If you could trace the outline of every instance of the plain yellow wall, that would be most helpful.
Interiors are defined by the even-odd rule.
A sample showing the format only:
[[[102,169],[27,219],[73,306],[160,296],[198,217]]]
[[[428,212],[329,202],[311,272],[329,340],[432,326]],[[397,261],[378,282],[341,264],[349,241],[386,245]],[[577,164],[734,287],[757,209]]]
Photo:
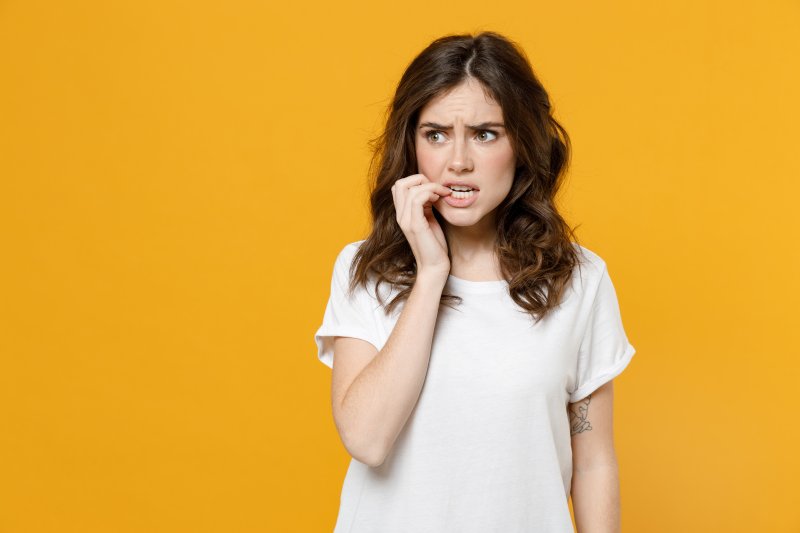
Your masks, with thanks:
[[[624,532],[800,532],[798,430],[795,395],[800,379],[798,320],[800,257],[798,246],[799,5],[796,1],[552,2],[405,2],[393,3],[213,2],[60,2],[5,0],[0,6],[0,532],[198,532],[332,531],[348,459],[329,413],[330,371],[317,360],[313,337],[327,301],[333,259],[344,244],[364,237],[368,227],[366,180],[367,140],[377,133],[396,82],[410,60],[438,35],[492,29],[522,43],[574,142],[573,164],[559,203],[584,244],[605,258],[615,280],[626,330],[638,354],[617,382],[615,422]]]

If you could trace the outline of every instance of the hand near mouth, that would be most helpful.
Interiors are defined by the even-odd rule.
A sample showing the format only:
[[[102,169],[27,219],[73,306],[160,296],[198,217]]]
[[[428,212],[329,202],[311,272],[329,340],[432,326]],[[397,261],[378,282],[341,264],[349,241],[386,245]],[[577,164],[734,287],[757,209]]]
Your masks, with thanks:
[[[397,180],[392,187],[392,191],[398,223],[410,245],[417,264],[417,275],[423,272],[446,278],[450,270],[450,263],[445,235],[432,210],[433,204],[441,198],[452,194],[452,190],[445,186],[431,181],[422,174],[415,174]]]

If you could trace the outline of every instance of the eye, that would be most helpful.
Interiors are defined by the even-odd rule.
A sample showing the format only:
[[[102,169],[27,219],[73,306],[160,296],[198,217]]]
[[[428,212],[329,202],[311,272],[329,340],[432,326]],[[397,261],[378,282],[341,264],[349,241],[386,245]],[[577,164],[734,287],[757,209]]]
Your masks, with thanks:
[[[494,137],[491,138],[480,142],[487,142],[493,140],[497,138],[497,134],[495,131],[489,130],[484,130],[480,132],[479,131],[478,137],[479,137],[485,134],[493,135]]]
[[[433,142],[435,143],[440,142],[433,139],[432,138],[433,135],[437,135],[441,136],[443,132],[436,130],[431,130],[425,133],[425,135],[428,140]]]

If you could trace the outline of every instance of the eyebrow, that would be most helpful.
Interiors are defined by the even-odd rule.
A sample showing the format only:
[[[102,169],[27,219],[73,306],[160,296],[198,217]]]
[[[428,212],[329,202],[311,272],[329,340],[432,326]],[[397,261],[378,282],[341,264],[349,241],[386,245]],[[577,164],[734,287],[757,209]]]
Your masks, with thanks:
[[[467,125],[467,128],[474,130],[480,130],[485,129],[491,127],[496,127],[505,128],[504,123],[494,122],[484,122],[479,124],[473,125]],[[445,125],[439,124],[432,122],[423,122],[419,127],[419,129],[426,127],[430,127],[436,129],[445,130],[449,130],[454,127],[451,125]]]

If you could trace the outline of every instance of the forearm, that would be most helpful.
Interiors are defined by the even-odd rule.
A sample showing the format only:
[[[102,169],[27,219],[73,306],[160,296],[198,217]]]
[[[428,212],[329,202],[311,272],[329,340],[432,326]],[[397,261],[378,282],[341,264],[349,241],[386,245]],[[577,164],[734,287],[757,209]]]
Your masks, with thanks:
[[[346,393],[342,402],[342,409],[354,439],[362,450],[370,450],[369,454],[371,466],[378,466],[389,452],[417,402],[427,373],[432,345],[432,339],[439,308],[440,299],[446,278],[439,276],[421,276],[417,279],[394,327],[384,346],[355,379]]]
[[[571,493],[576,524],[578,533],[620,533],[620,499],[618,465],[614,462],[610,464],[594,467],[590,469],[573,472]]]

